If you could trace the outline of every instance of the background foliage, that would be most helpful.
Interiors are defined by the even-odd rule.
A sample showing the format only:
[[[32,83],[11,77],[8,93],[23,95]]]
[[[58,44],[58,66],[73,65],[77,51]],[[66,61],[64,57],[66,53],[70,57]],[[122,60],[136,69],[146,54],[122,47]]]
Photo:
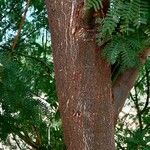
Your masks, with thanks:
[[[62,143],[62,130],[58,127],[60,123],[59,116],[57,109],[58,106],[56,93],[52,59],[51,52],[50,35],[48,29],[48,22],[45,7],[43,0],[34,1],[30,1],[30,6],[28,9],[26,17],[24,22],[22,22],[25,9],[26,9],[27,2],[23,0],[19,1],[15,0],[1,0],[0,3],[1,12],[0,15],[0,62],[0,113],[0,139],[3,145],[9,145],[10,149],[17,149],[17,147],[21,149],[27,149],[31,148],[40,149],[52,149],[52,147],[58,149],[57,147],[61,147]],[[21,23],[22,25],[21,31],[17,39],[18,32],[20,29]],[[15,41],[16,42],[15,49],[14,46]],[[51,139],[51,145],[49,144]]]
[[[116,137],[117,149],[120,150],[136,150],[134,149],[141,150],[149,150],[150,148],[150,107],[149,103],[150,97],[150,74],[149,59],[146,64],[141,71],[141,73],[138,79],[137,80],[135,85],[131,91],[128,99],[122,112],[121,112],[119,120],[116,129]]]
[[[63,135],[58,107],[54,75],[50,34],[48,30],[48,23],[44,0],[29,1],[21,0],[19,2],[16,0],[0,0],[0,7],[1,11],[0,16],[0,96],[0,140],[4,149],[7,147],[10,149],[41,149],[63,150],[65,148],[63,140]],[[101,45],[105,42],[108,42],[104,51],[104,56],[114,65],[118,66],[117,71],[122,71],[127,68],[136,66],[139,62],[138,56],[142,49],[149,45],[150,30],[149,26],[150,18],[150,14],[149,10],[150,4],[148,0],[141,1],[137,0],[128,1],[120,0],[112,0],[112,5],[105,19],[99,19],[97,23],[101,23],[102,27],[97,35],[99,44]],[[141,73],[137,81],[135,86],[131,92],[130,96],[122,113],[116,129],[116,141],[117,149],[128,150],[146,150],[150,149],[150,126],[149,99],[150,91],[149,87],[150,69],[149,70],[150,61],[148,60],[145,66],[141,67]],[[88,8],[94,8],[95,11],[99,10],[102,6],[101,1],[93,0],[94,1],[88,0]],[[27,7],[27,2],[31,3],[30,4],[23,22],[24,13]]]

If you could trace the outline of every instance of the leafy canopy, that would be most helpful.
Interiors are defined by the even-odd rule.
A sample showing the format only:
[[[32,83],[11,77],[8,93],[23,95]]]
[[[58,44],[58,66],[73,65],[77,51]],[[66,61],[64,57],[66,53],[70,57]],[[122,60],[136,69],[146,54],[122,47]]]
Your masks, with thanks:
[[[30,1],[30,3],[25,20],[22,25],[21,31],[19,35],[16,43],[15,48],[13,48],[22,20],[28,1],[24,0],[0,0],[0,6],[1,10],[0,17],[0,83],[0,141],[3,145],[7,145],[10,147],[7,149],[17,149],[17,147],[21,149],[51,149],[54,147],[61,147],[62,143],[62,130],[57,127],[60,123],[59,113],[57,111],[58,106],[56,93],[53,67],[51,43],[48,28],[48,23],[45,5],[43,0]],[[56,143],[56,139],[59,137],[60,142]],[[50,143],[50,134],[51,136],[51,146]]]
[[[97,37],[97,41],[100,46],[105,45],[106,45],[105,49],[104,50],[104,55],[108,60],[111,64],[119,63],[117,64],[119,64],[122,71],[128,68],[131,68],[136,66],[140,64],[139,57],[140,53],[142,53],[150,44],[150,1],[148,0],[110,0],[110,5],[108,10],[105,16],[100,16],[98,17],[96,22],[99,25],[98,30]],[[102,7],[103,0],[87,0],[86,3],[87,9],[91,9],[93,8],[96,12],[100,12],[103,13],[103,5]]]

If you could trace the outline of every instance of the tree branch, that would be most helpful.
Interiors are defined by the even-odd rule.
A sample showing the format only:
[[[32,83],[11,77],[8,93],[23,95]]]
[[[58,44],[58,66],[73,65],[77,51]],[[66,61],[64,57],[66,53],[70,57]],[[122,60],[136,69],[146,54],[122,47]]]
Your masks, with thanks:
[[[16,136],[13,132],[12,136],[13,134],[13,138],[15,141],[20,150],[23,148],[21,147],[20,144],[16,138]]]
[[[138,78],[136,83],[135,84],[136,87],[145,80],[145,78],[146,74],[144,74],[141,78],[140,80],[140,77]]]
[[[39,146],[37,147],[40,147],[42,143],[41,135],[38,128],[33,124],[32,126],[35,133],[35,140],[36,138],[35,144]]]
[[[141,112],[142,115],[147,109],[149,103],[150,93],[150,85],[149,76],[149,72],[147,68],[145,68],[146,74],[146,82],[147,86],[146,84],[147,88],[147,93],[146,102],[144,107],[142,111]]]
[[[15,37],[14,42],[12,46],[12,52],[14,50],[17,44],[18,40],[19,37],[23,26],[24,22],[26,18],[27,12],[30,4],[30,0],[28,0],[27,3],[24,13],[21,19],[21,20],[17,34]]]
[[[30,146],[36,149],[38,148],[36,145],[31,139],[27,138],[27,136],[25,136],[19,132],[17,132],[17,135],[25,142]]]
[[[135,69],[130,69],[125,71],[124,73],[120,75],[113,86],[113,94],[115,102],[115,120],[117,120],[118,116],[124,105],[125,101],[127,98],[131,89],[133,86],[135,82],[139,72],[138,69],[137,69],[133,68]]]
[[[138,120],[140,128],[141,133],[143,128],[142,119],[141,112],[138,101],[138,93],[136,87],[134,88],[135,92],[135,99],[133,99],[137,113]]]
[[[137,68],[131,68],[133,69],[129,69],[124,72],[124,73],[119,76],[118,77],[114,83],[112,88],[114,100],[115,100],[115,115],[114,115],[116,123],[117,121],[118,116],[128,96],[130,91],[134,85],[139,73],[139,69]],[[148,48],[141,54],[140,55],[140,60],[143,65],[145,63],[150,52],[150,48]]]

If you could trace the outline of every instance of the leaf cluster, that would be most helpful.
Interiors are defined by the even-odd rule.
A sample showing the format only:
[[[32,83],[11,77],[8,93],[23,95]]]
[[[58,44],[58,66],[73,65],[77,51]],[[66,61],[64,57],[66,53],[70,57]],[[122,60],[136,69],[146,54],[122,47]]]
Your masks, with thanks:
[[[29,146],[33,148],[40,149],[49,149],[50,145],[49,138],[49,126],[53,127],[52,118],[55,118],[55,116],[58,105],[55,86],[54,74],[52,56],[52,52],[50,40],[50,36],[48,30],[48,24],[45,6],[44,1],[39,0],[37,1],[31,1],[30,5],[25,22],[22,29],[18,39],[17,44],[14,50],[12,52],[12,46],[14,42],[15,37],[18,31],[24,9],[26,5],[26,0],[17,1],[15,0],[2,0],[0,3],[1,10],[0,17],[1,20],[0,25],[0,35],[0,141],[5,145],[9,145],[9,149],[13,149],[14,146],[20,145],[21,149],[29,149]],[[53,138],[59,137],[59,131],[56,129],[56,133]],[[54,146],[54,142],[51,142],[52,146]],[[58,133],[58,136],[55,135]]]
[[[104,51],[104,55],[108,60],[112,64],[117,61],[117,65],[118,63],[120,65],[120,69],[123,70],[136,66],[135,62],[138,62],[137,60],[139,57],[140,53],[150,45],[149,43],[150,17],[150,1],[148,0],[127,0],[129,1],[123,0],[111,0],[110,3],[107,13],[104,15],[107,17],[100,17],[96,19],[96,23],[98,24],[97,43],[98,41],[99,46],[105,46]],[[98,11],[102,12],[103,11],[103,7],[101,5],[103,1],[97,0],[93,1],[91,0],[87,0],[88,6],[95,9],[95,11]],[[136,58],[136,61],[135,60],[134,58]]]

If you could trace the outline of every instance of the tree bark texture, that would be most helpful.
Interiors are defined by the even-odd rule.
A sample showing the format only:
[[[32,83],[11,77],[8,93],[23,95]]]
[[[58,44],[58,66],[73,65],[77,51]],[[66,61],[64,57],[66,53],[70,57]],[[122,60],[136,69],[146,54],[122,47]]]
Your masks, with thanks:
[[[93,29],[89,29],[86,27],[86,23],[83,16],[84,12],[84,0],[47,0],[46,2],[50,27],[50,30],[52,38],[53,53],[54,59],[55,71],[56,83],[60,107],[60,111],[63,124],[65,141],[68,150],[115,150],[114,137],[114,111],[113,107],[114,103],[112,96],[111,78],[111,74],[110,65],[100,56],[101,50],[96,46],[95,37],[95,33]]]

